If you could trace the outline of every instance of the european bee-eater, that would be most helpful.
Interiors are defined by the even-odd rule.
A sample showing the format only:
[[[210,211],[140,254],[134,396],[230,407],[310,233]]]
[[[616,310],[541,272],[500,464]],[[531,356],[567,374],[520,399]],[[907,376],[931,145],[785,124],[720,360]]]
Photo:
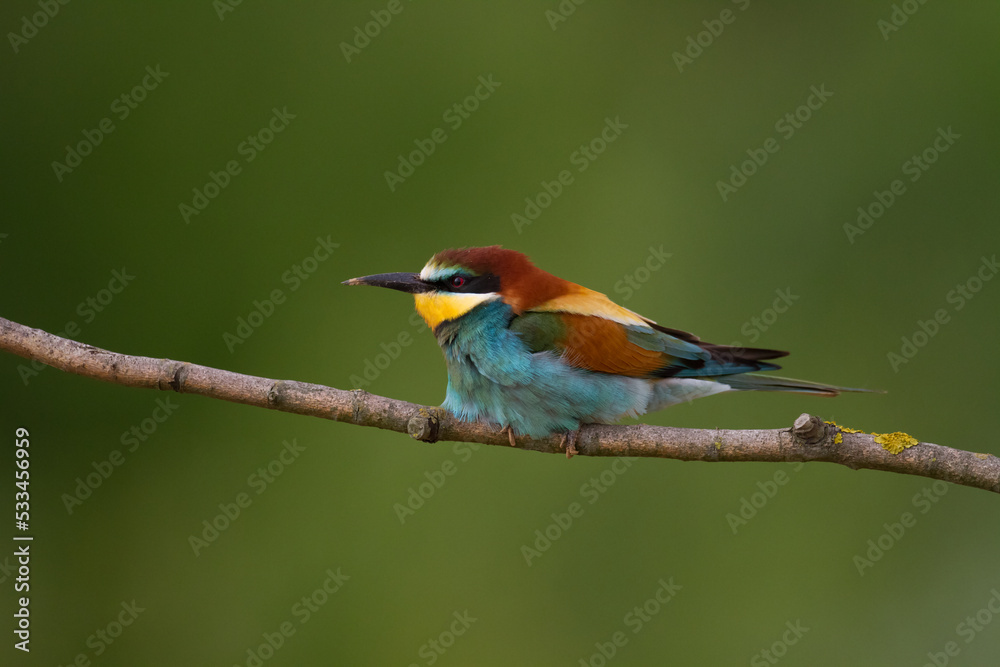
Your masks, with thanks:
[[[788,352],[710,344],[687,332],[664,327],[613,302],[605,295],[560,278],[534,266],[525,254],[495,246],[446,250],[435,254],[419,273],[387,273],[351,279],[344,284],[380,286],[414,294],[417,311],[433,331],[444,354],[449,373],[444,407],[461,420],[493,423],[508,430],[513,445],[514,433],[539,438],[553,434],[575,434],[582,424],[614,422],[626,416],[636,416],[681,402],[732,390],[788,391],[830,396],[852,389],[753,373],[780,368],[767,360],[785,356]]]

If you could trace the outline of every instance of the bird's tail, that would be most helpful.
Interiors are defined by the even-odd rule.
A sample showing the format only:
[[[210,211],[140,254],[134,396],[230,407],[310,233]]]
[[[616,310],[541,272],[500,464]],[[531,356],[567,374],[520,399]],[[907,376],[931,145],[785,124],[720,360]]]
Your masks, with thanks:
[[[750,373],[734,375],[717,378],[718,381],[730,386],[734,390],[755,391],[776,391],[804,393],[829,397],[836,396],[843,392],[884,393],[879,390],[843,387],[783,377]]]

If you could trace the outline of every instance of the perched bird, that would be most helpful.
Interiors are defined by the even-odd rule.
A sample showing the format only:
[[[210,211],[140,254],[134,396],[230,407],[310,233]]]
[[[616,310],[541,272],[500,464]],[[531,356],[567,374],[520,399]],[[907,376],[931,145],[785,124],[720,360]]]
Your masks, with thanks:
[[[768,360],[788,355],[783,351],[708,344],[692,334],[665,327],[612,302],[607,296],[553,275],[534,266],[525,254],[497,246],[445,250],[434,255],[419,273],[387,273],[351,279],[344,284],[383,287],[414,294],[416,309],[434,333],[446,359],[449,380],[443,406],[461,420],[492,423],[506,429],[513,446],[515,434],[539,438],[557,433],[573,439],[583,423],[611,423],[626,416],[636,416],[685,401],[733,390],[787,391],[835,397],[840,391],[863,391],[755,373],[780,368]]]

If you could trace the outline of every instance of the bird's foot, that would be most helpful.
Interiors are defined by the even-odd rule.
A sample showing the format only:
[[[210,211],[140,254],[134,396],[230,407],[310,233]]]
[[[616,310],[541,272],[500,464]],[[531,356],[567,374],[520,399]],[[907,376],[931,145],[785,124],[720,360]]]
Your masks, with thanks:
[[[516,447],[515,436],[512,427],[509,425],[502,429],[508,433],[509,442],[512,447]]]
[[[564,449],[568,460],[575,455],[579,453],[575,446],[578,440],[580,429],[569,431],[562,434],[560,444]]]

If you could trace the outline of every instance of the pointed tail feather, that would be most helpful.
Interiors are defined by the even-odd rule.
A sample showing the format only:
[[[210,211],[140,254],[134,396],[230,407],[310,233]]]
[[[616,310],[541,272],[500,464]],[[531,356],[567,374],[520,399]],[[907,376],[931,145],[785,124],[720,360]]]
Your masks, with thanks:
[[[804,393],[829,397],[836,396],[843,392],[882,393],[882,391],[857,388],[842,387],[784,377],[747,373],[717,378],[718,381],[728,385],[735,390],[755,391],[779,391]]]

